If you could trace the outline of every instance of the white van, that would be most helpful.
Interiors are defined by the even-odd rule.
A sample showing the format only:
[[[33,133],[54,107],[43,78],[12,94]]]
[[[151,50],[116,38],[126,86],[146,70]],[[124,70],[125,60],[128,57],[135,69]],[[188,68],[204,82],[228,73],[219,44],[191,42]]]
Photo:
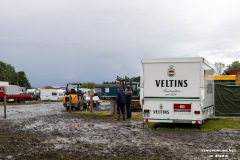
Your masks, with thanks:
[[[91,89],[85,88],[80,88],[80,89],[84,94],[84,99],[88,102],[90,102],[90,97],[89,92],[90,94]],[[96,107],[100,107],[100,103],[103,101],[100,100],[98,95],[96,95],[96,91],[94,90],[93,89],[94,94],[93,98],[94,106]]]
[[[213,70],[213,66],[209,63],[202,57],[189,57],[187,58],[168,58],[146,59],[142,60],[141,92],[140,99],[143,112],[143,116],[144,122],[151,122],[174,123],[182,123],[203,124],[204,120],[208,118],[214,114],[214,89]]]

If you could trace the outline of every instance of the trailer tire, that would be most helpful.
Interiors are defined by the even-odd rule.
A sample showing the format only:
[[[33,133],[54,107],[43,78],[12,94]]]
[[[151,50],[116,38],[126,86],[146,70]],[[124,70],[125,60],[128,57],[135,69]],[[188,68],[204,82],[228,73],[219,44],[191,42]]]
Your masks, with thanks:
[[[2,97],[0,97],[0,102],[3,102],[4,100],[4,98]]]
[[[25,103],[25,99],[23,97],[21,100],[21,103]]]
[[[66,110],[69,111],[69,107],[66,107]]]
[[[202,127],[202,124],[197,124],[197,127],[200,131]]]

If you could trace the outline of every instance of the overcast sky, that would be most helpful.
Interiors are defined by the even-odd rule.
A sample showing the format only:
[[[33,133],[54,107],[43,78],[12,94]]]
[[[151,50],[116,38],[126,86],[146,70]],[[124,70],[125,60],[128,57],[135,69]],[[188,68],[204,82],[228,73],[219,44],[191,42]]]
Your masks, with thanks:
[[[0,61],[10,64],[15,67],[15,71],[24,71],[30,81],[31,85],[37,87],[49,85],[64,85],[68,82],[75,81],[85,82],[90,81],[98,83],[105,81],[114,81],[117,76],[125,76],[132,77],[140,75],[141,67],[141,59],[146,58],[177,57],[190,57],[202,56],[212,63],[221,62],[228,64],[240,59],[240,0],[0,0]]]

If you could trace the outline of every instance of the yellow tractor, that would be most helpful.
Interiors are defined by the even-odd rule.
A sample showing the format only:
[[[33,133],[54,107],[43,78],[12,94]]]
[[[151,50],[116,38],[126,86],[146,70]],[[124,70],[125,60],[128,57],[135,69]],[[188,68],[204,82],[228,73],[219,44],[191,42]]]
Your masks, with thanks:
[[[84,93],[79,89],[82,84],[78,82],[70,82],[72,83],[67,83],[66,88],[66,93],[64,97],[63,98],[63,105],[66,109],[67,110],[71,109],[70,108],[70,106],[72,111],[74,109],[82,111],[87,105],[87,103],[84,97]]]

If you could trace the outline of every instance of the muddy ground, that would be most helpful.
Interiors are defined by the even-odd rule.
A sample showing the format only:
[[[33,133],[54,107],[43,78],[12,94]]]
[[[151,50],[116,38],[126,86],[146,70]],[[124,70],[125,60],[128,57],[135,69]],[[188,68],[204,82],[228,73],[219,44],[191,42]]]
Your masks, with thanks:
[[[238,159],[240,156],[240,131],[225,129],[215,132],[189,132],[149,129],[142,127],[142,122],[133,120],[121,121],[115,121],[113,117],[109,116],[100,116],[77,114],[66,112],[62,104],[57,102],[53,103],[43,103],[28,105],[9,105],[7,109],[7,118],[3,119],[3,106],[0,106],[0,159],[78,159],[167,159]],[[107,104],[100,106],[100,109],[107,109],[108,105]]]

